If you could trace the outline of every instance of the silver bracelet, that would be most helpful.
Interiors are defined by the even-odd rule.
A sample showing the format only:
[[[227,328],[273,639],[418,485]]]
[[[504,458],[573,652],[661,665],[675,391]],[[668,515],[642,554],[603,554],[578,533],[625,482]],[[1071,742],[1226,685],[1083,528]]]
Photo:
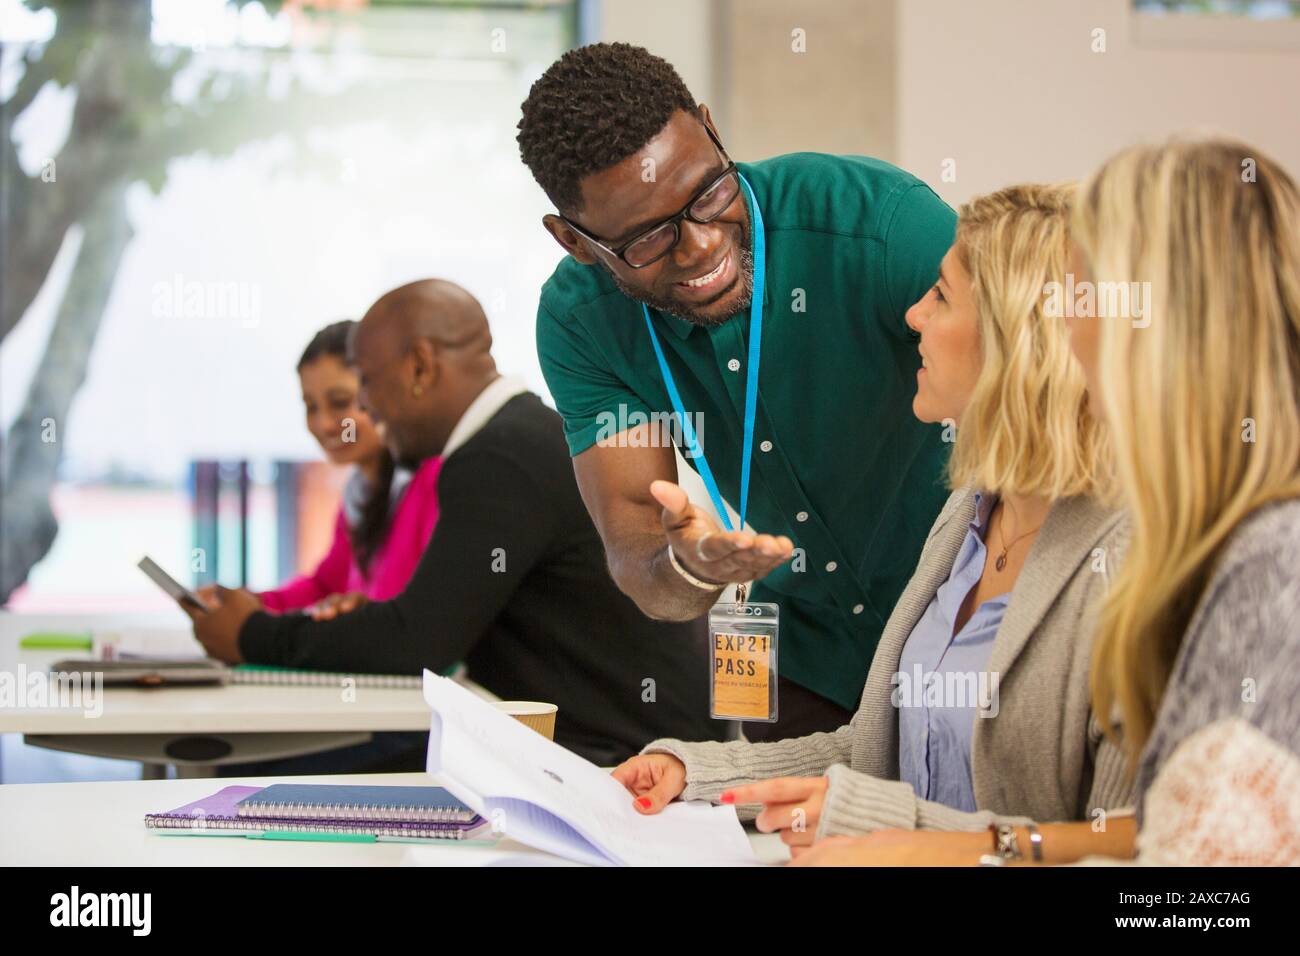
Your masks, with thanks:
[[[702,590],[715,591],[726,587],[726,583],[722,584],[706,582],[694,576],[683,567],[678,560],[670,543],[667,552],[671,565],[679,575],[691,584]]]
[[[1043,839],[1038,827],[1035,823],[1031,822],[1025,825],[1029,833],[1029,837],[1031,848],[1031,857],[1033,862],[1038,863],[1043,863]]]

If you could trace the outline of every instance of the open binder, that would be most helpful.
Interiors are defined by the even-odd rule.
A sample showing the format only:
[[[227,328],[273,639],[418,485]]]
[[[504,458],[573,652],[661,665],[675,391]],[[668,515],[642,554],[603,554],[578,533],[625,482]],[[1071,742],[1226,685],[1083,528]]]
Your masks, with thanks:
[[[424,694],[433,711],[427,769],[448,791],[485,819],[493,832],[546,852],[591,865],[753,865],[757,860],[732,806],[712,806],[705,803],[674,803],[650,817],[633,809],[633,796],[606,771],[536,733],[455,682],[424,671]]]

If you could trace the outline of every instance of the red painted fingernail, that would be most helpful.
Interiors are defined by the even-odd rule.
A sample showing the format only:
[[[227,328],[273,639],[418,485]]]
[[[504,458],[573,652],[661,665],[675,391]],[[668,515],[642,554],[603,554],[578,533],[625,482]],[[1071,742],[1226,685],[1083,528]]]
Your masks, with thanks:
[[[730,791],[726,791],[719,796],[720,803],[725,804],[731,804],[735,802],[735,795]]]
[[[642,809],[650,809],[652,805],[652,801],[647,797],[638,797],[636,802]]]

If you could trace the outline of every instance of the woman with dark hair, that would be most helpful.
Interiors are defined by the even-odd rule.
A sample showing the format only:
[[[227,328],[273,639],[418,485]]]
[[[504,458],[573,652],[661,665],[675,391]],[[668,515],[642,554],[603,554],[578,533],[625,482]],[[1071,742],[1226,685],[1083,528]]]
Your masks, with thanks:
[[[308,344],[297,365],[308,428],[332,464],[355,466],[344,490],[331,548],[315,570],[259,595],[267,611],[277,612],[306,609],[317,619],[330,618],[367,600],[386,600],[399,594],[406,586],[431,535],[438,516],[437,481],[442,459],[428,458],[414,473],[396,467],[381,432],[359,406],[359,381],[346,360],[347,337],[356,322],[345,319],[322,328]]]

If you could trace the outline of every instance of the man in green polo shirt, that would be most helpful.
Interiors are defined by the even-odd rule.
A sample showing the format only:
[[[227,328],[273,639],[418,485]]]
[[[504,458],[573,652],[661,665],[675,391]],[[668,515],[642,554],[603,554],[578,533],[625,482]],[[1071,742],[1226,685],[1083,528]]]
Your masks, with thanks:
[[[946,453],[939,426],[919,424],[910,411],[921,359],[903,314],[932,284],[955,231],[955,214],[921,181],[878,159],[804,153],[733,165],[709,116],[667,62],[627,44],[596,44],[565,53],[532,87],[518,127],[522,158],[559,212],[542,221],[568,254],[542,289],[536,329],[540,362],[561,415],[583,498],[600,531],[615,582],[652,618],[683,620],[708,612],[727,583],[754,580],[748,599],[779,605],[779,721],[745,724],[750,740],[777,739],[840,727],[855,710],[881,630],[915,565],[924,539],[947,494],[943,476]],[[677,486],[676,460],[668,433],[734,509],[747,499],[746,524],[761,533],[722,529]],[[742,486],[754,289],[763,288],[749,480]],[[674,407],[662,366],[666,366],[703,454],[696,458],[685,427],[663,428],[664,414]]]

